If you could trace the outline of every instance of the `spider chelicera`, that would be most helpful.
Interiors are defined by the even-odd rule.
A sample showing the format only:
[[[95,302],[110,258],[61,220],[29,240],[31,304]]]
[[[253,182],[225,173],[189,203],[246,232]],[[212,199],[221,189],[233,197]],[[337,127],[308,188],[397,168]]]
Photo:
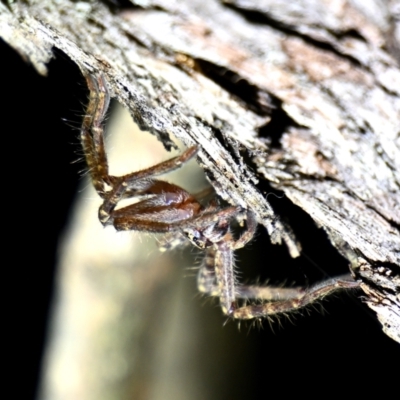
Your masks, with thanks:
[[[280,313],[286,313],[303,307],[339,289],[358,287],[358,283],[347,279],[334,278],[308,288],[273,288],[266,286],[253,286],[239,285],[236,280],[233,264],[233,252],[246,245],[254,236],[257,224],[254,214],[249,210],[233,206],[221,207],[213,200],[205,207],[192,195],[179,186],[154,178],[159,175],[178,169],[198,153],[198,147],[192,146],[180,155],[149,168],[121,176],[110,175],[104,141],[104,117],[109,105],[110,97],[104,75],[95,77],[89,74],[85,77],[91,93],[81,132],[81,139],[92,182],[97,192],[103,200],[99,210],[99,219],[104,226],[111,225],[117,230],[132,230],[155,233],[164,233],[170,238],[175,235],[179,244],[184,238],[206,252],[198,274],[198,287],[201,292],[219,298],[222,310],[228,316],[235,319],[249,319],[265,317]],[[230,230],[231,221],[236,218],[246,219],[246,226],[239,238],[235,239]],[[120,208],[116,208],[121,199],[136,199],[136,203]],[[245,304],[247,299],[257,300],[257,304]]]

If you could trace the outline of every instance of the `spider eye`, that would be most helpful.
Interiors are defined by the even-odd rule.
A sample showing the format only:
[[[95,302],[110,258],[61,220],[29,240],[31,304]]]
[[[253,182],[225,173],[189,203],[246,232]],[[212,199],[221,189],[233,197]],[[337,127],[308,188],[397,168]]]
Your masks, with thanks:
[[[206,242],[198,238],[194,238],[193,241],[194,244],[198,247],[202,249],[204,249],[206,246]]]
[[[186,235],[191,242],[197,247],[201,249],[204,249],[206,246],[206,241],[202,239],[200,233],[196,231],[194,232],[185,232]]]

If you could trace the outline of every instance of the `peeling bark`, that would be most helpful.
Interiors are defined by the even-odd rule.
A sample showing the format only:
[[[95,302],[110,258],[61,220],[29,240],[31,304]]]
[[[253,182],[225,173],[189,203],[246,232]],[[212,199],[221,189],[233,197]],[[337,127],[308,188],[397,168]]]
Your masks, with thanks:
[[[326,231],[333,245],[349,262],[354,278],[361,280],[366,302],[376,313],[385,333],[400,343],[400,131],[399,2],[366,1],[361,8],[358,1],[307,1],[294,2],[242,0],[174,2],[160,0],[132,1],[132,7],[119,8],[115,3],[57,1],[41,0],[0,4],[0,36],[43,76],[56,49],[67,55],[85,73],[103,73],[114,98],[128,110],[139,127],[153,134],[169,149],[176,147],[172,137],[180,139],[187,146],[198,144],[201,149],[198,160],[218,195],[228,202],[254,211],[260,224],[265,226],[273,243],[285,242],[293,258],[301,252],[301,237],[296,239],[284,214],[273,209],[267,199],[268,192],[283,193]]]

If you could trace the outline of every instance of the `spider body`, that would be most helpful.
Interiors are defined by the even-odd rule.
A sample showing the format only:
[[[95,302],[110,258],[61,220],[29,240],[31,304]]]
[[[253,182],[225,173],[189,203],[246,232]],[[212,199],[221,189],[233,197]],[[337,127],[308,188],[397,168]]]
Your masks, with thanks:
[[[118,231],[131,230],[174,235],[180,244],[184,238],[206,253],[198,273],[198,287],[200,291],[211,296],[219,297],[222,311],[230,317],[238,319],[252,319],[295,310],[313,302],[340,288],[350,288],[359,286],[356,282],[342,279],[331,279],[308,289],[296,288],[289,289],[238,285],[234,271],[233,254],[235,250],[245,246],[254,236],[257,225],[255,217],[251,211],[233,206],[222,208],[213,201],[204,206],[192,195],[181,187],[155,178],[159,175],[175,170],[197,155],[199,149],[194,145],[178,156],[146,169],[121,176],[114,176],[109,174],[103,134],[103,122],[110,98],[105,79],[101,74],[98,78],[87,74],[87,83],[90,90],[90,97],[81,132],[81,140],[93,185],[103,201],[99,209],[99,219],[104,226],[111,225]],[[246,219],[246,226],[239,238],[235,239],[230,230],[232,220],[239,217]],[[264,300],[261,304],[244,305],[240,303],[240,299],[251,299]],[[120,208],[116,208],[122,199],[136,199],[136,203]]]

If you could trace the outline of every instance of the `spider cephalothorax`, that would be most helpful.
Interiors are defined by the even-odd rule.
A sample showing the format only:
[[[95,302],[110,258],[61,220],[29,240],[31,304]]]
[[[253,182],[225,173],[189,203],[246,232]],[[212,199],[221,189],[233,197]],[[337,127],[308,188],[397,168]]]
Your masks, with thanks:
[[[240,207],[231,206],[223,208],[212,202],[204,207],[195,197],[179,186],[154,178],[162,174],[178,169],[198,153],[198,148],[193,146],[184,151],[181,155],[146,169],[121,176],[113,176],[109,174],[103,134],[103,120],[108,107],[110,98],[105,79],[102,75],[95,77],[87,74],[87,81],[90,91],[90,98],[81,133],[81,139],[92,182],[96,190],[103,200],[99,210],[99,219],[103,225],[112,225],[117,230],[132,230],[173,235],[177,237],[179,244],[184,237],[197,247],[204,250],[206,254],[199,270],[198,285],[200,291],[209,295],[219,297],[222,309],[225,314],[236,319],[247,319],[265,317],[272,314],[283,313],[303,307],[340,288],[351,288],[359,286],[356,282],[348,280],[332,279],[307,289],[297,288],[289,289],[239,285],[236,281],[233,265],[233,252],[244,246],[253,238],[257,224],[253,213]],[[241,236],[236,240],[230,232],[231,221],[239,217],[246,218],[246,226]],[[121,200],[126,198],[138,200],[134,203],[121,208],[116,208]],[[240,305],[240,299],[249,299],[264,300],[260,304]]]

